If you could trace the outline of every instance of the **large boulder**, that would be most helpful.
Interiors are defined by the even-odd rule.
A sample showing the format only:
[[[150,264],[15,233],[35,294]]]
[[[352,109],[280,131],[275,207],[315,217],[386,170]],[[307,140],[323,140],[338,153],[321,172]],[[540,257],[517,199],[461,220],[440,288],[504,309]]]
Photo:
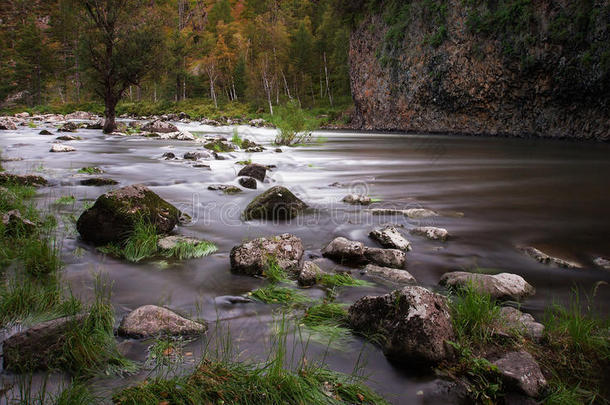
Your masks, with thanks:
[[[385,248],[389,248],[407,251],[411,250],[411,247],[409,241],[405,239],[403,235],[393,226],[387,226],[382,228],[376,229],[370,232],[369,236],[378,242],[382,246]]]
[[[168,336],[194,336],[204,334],[207,330],[207,325],[204,323],[196,322],[181,316],[166,308],[153,305],[146,305],[138,308],[126,315],[121,322],[118,331],[118,335],[135,338],[139,338],[163,335]]]
[[[71,328],[80,327],[87,314],[82,314],[74,316],[64,317],[37,324],[26,330],[13,335],[3,342],[3,364],[5,369],[10,370],[21,371],[44,370],[56,367],[63,352],[66,341],[66,334]]]
[[[34,175],[19,175],[1,172],[0,175],[0,185],[10,185],[14,184],[18,185],[38,187],[43,186],[48,184],[47,180],[42,177]]]
[[[367,296],[358,300],[350,307],[348,316],[350,325],[353,329],[366,335],[375,334],[383,337],[381,344],[386,355],[391,359],[407,363],[415,362],[426,364],[433,364],[452,357],[453,352],[447,341],[454,341],[455,337],[446,298],[419,286],[407,286],[403,288],[381,296]]]
[[[547,381],[542,373],[538,364],[531,355],[531,354],[525,351],[513,352],[508,353],[503,357],[493,363],[498,369],[504,381],[509,388],[518,390],[531,397],[537,397],[547,385]]]
[[[378,278],[398,284],[412,284],[416,283],[416,280],[408,271],[400,269],[379,266],[371,264],[367,264],[361,272],[370,276]]]
[[[237,246],[233,247],[230,253],[230,260],[231,270],[235,273],[254,276],[258,275],[262,275],[268,264],[268,262],[272,257],[282,269],[294,275],[298,274],[302,267],[302,262],[304,250],[301,240],[295,236],[290,234],[283,234],[278,236],[266,238],[259,238],[245,242]]]
[[[98,245],[113,242],[121,242],[129,236],[138,220],[143,220],[154,224],[159,234],[169,233],[177,224],[181,215],[179,210],[143,185],[132,185],[103,194],[98,198],[93,206],[82,213],[77,222],[77,229],[84,240]]]
[[[263,182],[265,178],[267,169],[266,166],[261,165],[253,163],[254,164],[249,164],[244,167],[239,171],[238,176],[248,176]]]
[[[480,293],[487,294],[496,299],[504,299],[517,301],[535,294],[535,288],[520,276],[515,274],[507,273],[502,273],[494,275],[482,274],[457,271],[446,273],[440,279],[439,284],[450,287],[455,287],[462,288],[470,285]]]
[[[179,132],[178,128],[174,125],[168,122],[163,121],[159,120],[155,120],[146,124],[142,127],[142,131],[160,133],[168,133]]]
[[[348,265],[357,265],[365,263],[366,259],[364,255],[365,247],[363,243],[349,240],[343,237],[337,237],[330,242],[322,251],[323,256],[341,264]]]
[[[304,211],[308,207],[305,203],[297,197],[289,190],[282,186],[275,186],[254,198],[245,209],[243,217],[247,220],[256,219],[279,220],[287,220],[295,217]]]

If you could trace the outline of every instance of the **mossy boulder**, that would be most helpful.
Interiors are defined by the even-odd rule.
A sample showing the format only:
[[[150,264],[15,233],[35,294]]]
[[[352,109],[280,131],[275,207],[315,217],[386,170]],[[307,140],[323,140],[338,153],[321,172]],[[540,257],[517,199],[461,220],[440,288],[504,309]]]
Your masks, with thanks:
[[[149,222],[156,226],[157,233],[162,234],[169,233],[177,224],[181,215],[179,210],[143,185],[132,185],[106,193],[99,197],[93,206],[82,213],[77,222],[77,229],[83,239],[97,245],[101,245],[113,242],[122,242],[131,234],[137,221],[141,220]]]
[[[224,139],[220,138],[215,139],[205,143],[204,146],[207,149],[212,150],[218,152],[230,152],[235,150],[235,147],[229,143]]]
[[[275,186],[254,198],[245,209],[243,217],[247,220],[256,219],[279,220],[286,220],[294,218],[305,210],[308,206],[288,189],[282,186]]]
[[[230,254],[230,263],[232,272],[239,274],[254,276],[258,276],[263,274],[268,264],[270,258],[275,259],[277,265],[291,275],[298,275],[303,265],[304,248],[302,242],[298,237],[287,233],[280,235],[266,238],[262,237],[245,242],[232,248]]]
[[[47,185],[47,180],[42,177],[34,175],[19,175],[7,173],[0,173],[0,185],[9,185],[13,184],[17,185],[38,187],[42,186]]]

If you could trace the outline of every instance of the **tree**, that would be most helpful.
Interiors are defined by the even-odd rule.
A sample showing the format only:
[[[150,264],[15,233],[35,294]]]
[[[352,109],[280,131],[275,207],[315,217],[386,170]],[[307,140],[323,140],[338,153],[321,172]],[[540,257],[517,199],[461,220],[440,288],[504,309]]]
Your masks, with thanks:
[[[88,54],[88,60],[95,83],[95,92],[104,99],[105,107],[105,119],[103,131],[110,134],[115,128],[116,105],[129,85],[138,85],[142,79],[151,68],[156,60],[155,52],[161,43],[160,31],[155,23],[154,2],[143,0],[83,0],[87,26],[84,43]]]

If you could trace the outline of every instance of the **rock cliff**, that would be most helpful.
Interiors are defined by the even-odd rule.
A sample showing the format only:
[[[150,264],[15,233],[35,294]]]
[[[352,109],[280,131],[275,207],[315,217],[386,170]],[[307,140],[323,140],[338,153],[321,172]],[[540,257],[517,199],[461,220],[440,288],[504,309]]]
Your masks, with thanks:
[[[561,1],[497,0],[491,1],[431,0],[393,1],[371,0],[368,5],[362,1],[361,13],[354,26],[350,40],[350,80],[355,106],[353,124],[356,128],[423,132],[459,133],[610,140],[610,1],[577,0],[573,2]]]

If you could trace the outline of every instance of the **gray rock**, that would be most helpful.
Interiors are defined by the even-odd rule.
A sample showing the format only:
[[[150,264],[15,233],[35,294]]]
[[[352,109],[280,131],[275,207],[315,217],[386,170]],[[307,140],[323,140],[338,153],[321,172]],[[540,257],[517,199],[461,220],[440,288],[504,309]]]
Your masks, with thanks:
[[[178,244],[182,243],[186,243],[196,245],[200,243],[201,241],[197,239],[188,237],[175,235],[163,237],[158,239],[157,246],[159,250],[169,250],[175,248]]]
[[[256,179],[255,179],[251,177],[241,177],[237,180],[242,187],[250,189],[257,189],[257,184]]]
[[[267,169],[265,166],[258,164],[249,164],[244,167],[238,172],[238,176],[246,176],[251,177],[260,181],[263,182],[265,178]]]
[[[407,286],[401,289],[382,296],[369,296],[361,298],[349,308],[349,321],[352,328],[357,331],[367,334],[378,334],[383,336],[382,346],[385,354],[390,358],[404,363],[419,362],[426,364],[434,364],[452,357],[454,353],[446,341],[454,341],[455,337],[446,298],[419,286]]]
[[[84,240],[99,245],[115,242],[122,242],[132,232],[137,221],[143,219],[155,225],[158,234],[168,234],[178,223],[181,214],[179,210],[143,185],[131,185],[104,194],[98,198],[93,206],[82,213],[77,222],[77,229]]]
[[[0,117],[0,130],[17,130],[17,127],[11,118],[7,117]]]
[[[208,190],[217,191],[221,191],[226,194],[234,194],[241,193],[243,190],[238,187],[231,185],[215,184],[217,185],[212,185],[208,186]]]
[[[21,215],[20,211],[16,210],[12,210],[2,214],[1,218],[4,229],[9,235],[27,235],[33,233],[36,229],[36,224],[29,220],[25,218]]]
[[[367,205],[371,204],[372,201],[370,197],[363,195],[353,194],[349,194],[343,198],[342,201],[348,203],[348,204],[359,205]]]
[[[77,149],[71,146],[57,143],[53,144],[50,150],[50,152],[60,153],[61,152],[73,152]]]
[[[306,209],[307,205],[286,188],[281,186],[275,186],[254,198],[245,209],[243,217],[247,220],[255,219],[278,220],[288,220],[294,218]]]
[[[161,156],[166,160],[171,160],[176,159],[176,155],[172,152],[166,152]]]
[[[103,129],[103,122],[100,118],[100,120],[96,120],[96,121],[92,123],[88,123],[84,125],[84,128],[87,129],[95,130],[99,130]]]
[[[343,237],[337,237],[330,242],[322,251],[322,255],[335,261],[341,264],[356,265],[365,263],[367,260],[364,255],[365,248],[362,242],[348,240]]]
[[[298,276],[297,281],[300,286],[311,286],[316,284],[320,276],[325,273],[314,263],[310,261],[306,261],[303,266]]]
[[[523,252],[534,259],[543,264],[555,265],[555,266],[567,268],[579,268],[583,267],[580,264],[555,257],[553,257],[533,247],[529,246],[530,247],[524,247],[518,248]]]
[[[64,135],[56,138],[56,140],[65,141],[71,141],[82,140],[82,138],[78,136],[68,135]]]
[[[369,264],[364,267],[363,272],[368,275],[399,284],[412,284],[416,283],[416,279],[408,272],[405,270],[393,268],[377,266],[378,265]]]
[[[181,316],[170,310],[165,308],[153,305],[146,305],[138,308],[124,317],[121,322],[118,331],[119,335],[128,337],[139,338],[162,335],[175,336],[192,336],[204,334],[207,330],[207,325],[204,323],[196,322]]]
[[[86,319],[87,314],[80,314],[80,315],[65,317],[52,320],[37,324],[26,330],[18,333],[10,337],[3,342],[3,364],[5,369],[17,371],[46,370],[60,366],[61,357],[66,340],[66,333],[72,328],[81,327],[82,323]]]
[[[23,119],[28,118],[30,117],[30,113],[26,112],[20,112],[22,113],[18,113],[14,114],[14,117]]]
[[[379,244],[385,248],[389,248],[396,249],[404,251],[410,251],[411,247],[409,241],[405,239],[403,235],[393,226],[387,226],[387,227],[376,229],[370,232],[369,235],[370,237],[379,242]]]
[[[58,132],[76,132],[78,129],[78,125],[72,122],[68,122],[64,124],[58,129]]]
[[[54,135],[51,132],[45,129],[42,130],[38,133],[41,135]]]
[[[159,120],[155,120],[145,124],[142,128],[142,130],[148,132],[162,133],[166,133],[179,132],[178,128],[174,125],[168,122],[163,121]]]
[[[543,335],[544,329],[544,325],[535,321],[532,315],[524,313],[513,307],[502,307],[500,311],[500,317],[502,324],[499,333],[501,335],[510,335],[510,331],[514,331],[520,334],[539,342]]]
[[[546,386],[547,382],[542,373],[538,364],[528,352],[523,351],[517,352],[510,352],[500,359],[494,362],[502,376],[506,384],[510,387],[518,390],[531,397],[538,397],[541,392]]]
[[[233,247],[230,253],[230,260],[231,270],[235,273],[254,276],[258,275],[262,275],[267,265],[269,257],[273,257],[281,268],[295,276],[299,273],[303,265],[302,261],[304,250],[301,240],[295,236],[290,234],[283,234],[275,237],[254,239],[237,246]]]
[[[76,111],[74,112],[66,115],[65,118],[67,120],[92,120],[96,118],[97,117],[93,114],[88,112],[80,111]]]
[[[430,226],[424,227],[417,227],[410,230],[411,233],[415,235],[423,236],[431,240],[446,241],[449,236],[449,232],[443,228],[434,227]]]
[[[446,273],[440,279],[439,284],[452,287],[464,287],[470,284],[478,291],[497,299],[504,299],[517,301],[535,294],[535,288],[532,286],[519,275],[508,273],[502,273],[493,275],[473,273],[457,271]]]
[[[593,260],[594,264],[606,270],[610,270],[610,260],[602,257],[598,257]]]
[[[184,154],[183,158],[187,160],[191,160],[195,161],[203,159],[213,159],[213,155],[208,152],[204,151],[191,151],[193,152],[188,152]]]
[[[387,249],[364,247],[364,255],[367,260],[371,262],[380,266],[387,267],[396,268],[400,269],[405,267],[406,261],[406,256],[404,252],[400,250],[394,249]]]

